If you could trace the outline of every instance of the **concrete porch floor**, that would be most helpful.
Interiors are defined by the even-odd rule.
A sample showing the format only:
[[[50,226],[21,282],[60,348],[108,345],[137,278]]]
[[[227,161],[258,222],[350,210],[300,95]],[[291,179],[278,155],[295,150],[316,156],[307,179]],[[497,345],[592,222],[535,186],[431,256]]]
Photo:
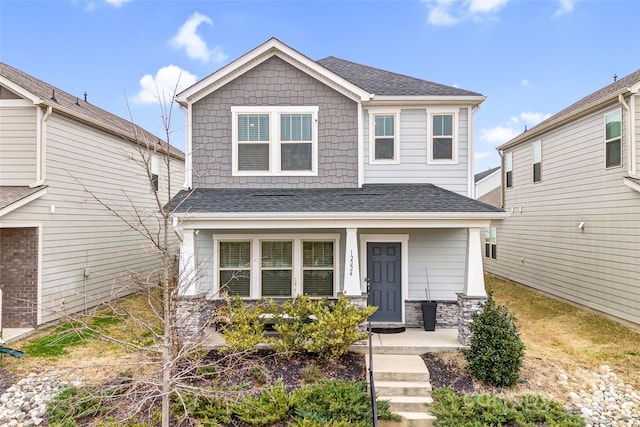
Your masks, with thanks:
[[[382,334],[376,333],[372,334],[372,345],[373,353],[380,354],[390,354],[417,355],[429,352],[438,352],[456,350],[465,347],[457,341],[458,329],[437,329],[434,331],[427,331],[417,328],[407,328],[404,332],[392,334]],[[205,334],[203,345],[205,349],[216,349],[226,345],[222,335],[210,328]],[[355,352],[364,353],[368,353],[368,340],[363,340],[351,346],[351,350]]]

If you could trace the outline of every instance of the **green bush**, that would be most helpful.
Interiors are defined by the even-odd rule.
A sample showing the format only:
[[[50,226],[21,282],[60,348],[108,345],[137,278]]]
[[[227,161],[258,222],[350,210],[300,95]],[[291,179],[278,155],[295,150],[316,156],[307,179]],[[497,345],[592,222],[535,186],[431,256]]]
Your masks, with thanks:
[[[103,415],[112,409],[110,402],[114,395],[118,394],[123,390],[111,389],[104,390],[93,387],[68,387],[59,392],[47,406],[46,413],[49,418],[49,424],[52,426],[68,427],[76,425],[76,421],[86,418],[94,418],[99,415]]]
[[[285,420],[289,417],[291,408],[290,397],[287,393],[281,380],[279,380],[271,387],[261,390],[260,395],[254,396],[247,394],[237,403],[233,404],[233,415],[235,419],[251,425],[264,426],[268,426]]]
[[[498,387],[511,386],[517,382],[525,353],[525,346],[521,339],[514,317],[505,306],[498,305],[490,293],[488,299],[480,312],[474,314],[470,330],[472,334],[470,348],[464,352],[471,374],[480,381],[484,381]]]
[[[537,426],[560,427],[580,427],[585,425],[581,417],[571,414],[558,403],[535,395],[522,396],[513,401],[498,397],[491,394],[478,394],[471,396],[457,396],[451,388],[442,388],[433,391],[434,404],[429,405],[429,411],[438,418],[435,424],[439,427],[490,427],[511,426],[532,427]]]
[[[307,296],[299,296],[292,300],[288,300],[283,303],[281,307],[281,314],[275,317],[273,329],[278,333],[278,338],[272,341],[273,349],[280,354],[286,356],[304,349],[309,339],[308,327],[311,314],[316,311],[315,307],[319,302],[313,301]]]
[[[218,322],[223,324],[222,334],[225,340],[227,345],[225,349],[230,352],[246,352],[253,351],[257,344],[268,342],[264,329],[264,315],[273,315],[278,313],[278,308],[272,301],[266,300],[260,300],[253,306],[244,303],[240,297],[236,296],[225,305],[218,308],[216,315]]]

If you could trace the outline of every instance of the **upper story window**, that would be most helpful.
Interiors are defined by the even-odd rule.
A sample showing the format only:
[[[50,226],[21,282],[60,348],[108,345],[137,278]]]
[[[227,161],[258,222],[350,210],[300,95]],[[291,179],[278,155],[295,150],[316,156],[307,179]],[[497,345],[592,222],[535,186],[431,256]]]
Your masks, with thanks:
[[[541,182],[541,162],[542,158],[541,141],[537,141],[532,144],[533,152],[533,182]]]
[[[233,131],[232,130],[233,147],[232,151],[234,175],[317,175],[317,121],[318,107],[232,107]]]
[[[512,173],[513,165],[513,153],[511,152],[507,152],[504,156],[505,178],[505,184],[507,188],[511,188],[513,185],[513,171]]]
[[[150,170],[151,174],[151,185],[153,189],[156,193],[159,189],[159,157],[155,155],[154,154],[151,158]]]
[[[622,131],[622,117],[621,110],[616,111],[605,115],[605,163],[607,168],[611,167],[622,166],[622,145],[621,141]]]
[[[429,153],[429,162],[438,163],[453,163],[457,162],[457,146],[456,123],[456,114],[452,112],[435,112],[430,114],[429,125]]]
[[[371,115],[369,117],[370,122],[369,131],[369,161],[373,164],[395,164],[399,163],[399,122],[400,110],[378,109],[370,110]]]

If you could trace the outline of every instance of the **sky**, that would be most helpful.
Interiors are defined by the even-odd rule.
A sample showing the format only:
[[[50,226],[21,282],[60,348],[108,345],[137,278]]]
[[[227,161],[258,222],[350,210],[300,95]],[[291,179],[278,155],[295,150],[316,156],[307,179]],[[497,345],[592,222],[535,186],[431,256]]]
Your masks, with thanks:
[[[475,173],[500,165],[496,147],[585,96],[640,68],[640,0],[498,0],[280,1],[50,0],[0,0],[0,60],[81,98],[86,91],[89,102],[122,117],[130,119],[155,134],[165,137],[157,88],[168,98],[174,87],[186,88],[274,36],[314,60],[331,56],[483,94],[488,97],[474,117]],[[171,143],[184,150],[184,113],[173,108]]]

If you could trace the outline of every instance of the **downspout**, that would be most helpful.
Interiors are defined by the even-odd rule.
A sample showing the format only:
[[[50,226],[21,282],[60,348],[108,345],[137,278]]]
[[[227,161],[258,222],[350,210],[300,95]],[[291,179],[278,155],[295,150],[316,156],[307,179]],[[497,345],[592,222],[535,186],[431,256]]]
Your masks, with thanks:
[[[626,129],[628,137],[627,138],[627,145],[628,153],[627,160],[628,166],[627,171],[629,175],[634,174],[635,166],[635,153],[633,152],[635,147],[635,135],[632,131],[631,122],[632,124],[632,119],[631,110],[624,97],[621,93],[618,96],[618,101],[622,106],[626,112],[628,117]]]
[[[34,188],[45,184],[46,178],[46,123],[51,115],[53,110],[52,106],[48,106],[46,112],[42,118],[41,122],[40,131],[40,155],[39,174],[37,181],[29,185],[30,188]]]
[[[474,160],[474,117],[476,113],[480,110],[482,104],[477,104],[471,108],[470,113],[471,117],[469,123],[470,123],[469,134],[468,160],[469,164],[468,169],[469,179],[468,177],[469,196],[474,199],[476,198],[475,184],[474,175],[474,170],[473,166]]]

